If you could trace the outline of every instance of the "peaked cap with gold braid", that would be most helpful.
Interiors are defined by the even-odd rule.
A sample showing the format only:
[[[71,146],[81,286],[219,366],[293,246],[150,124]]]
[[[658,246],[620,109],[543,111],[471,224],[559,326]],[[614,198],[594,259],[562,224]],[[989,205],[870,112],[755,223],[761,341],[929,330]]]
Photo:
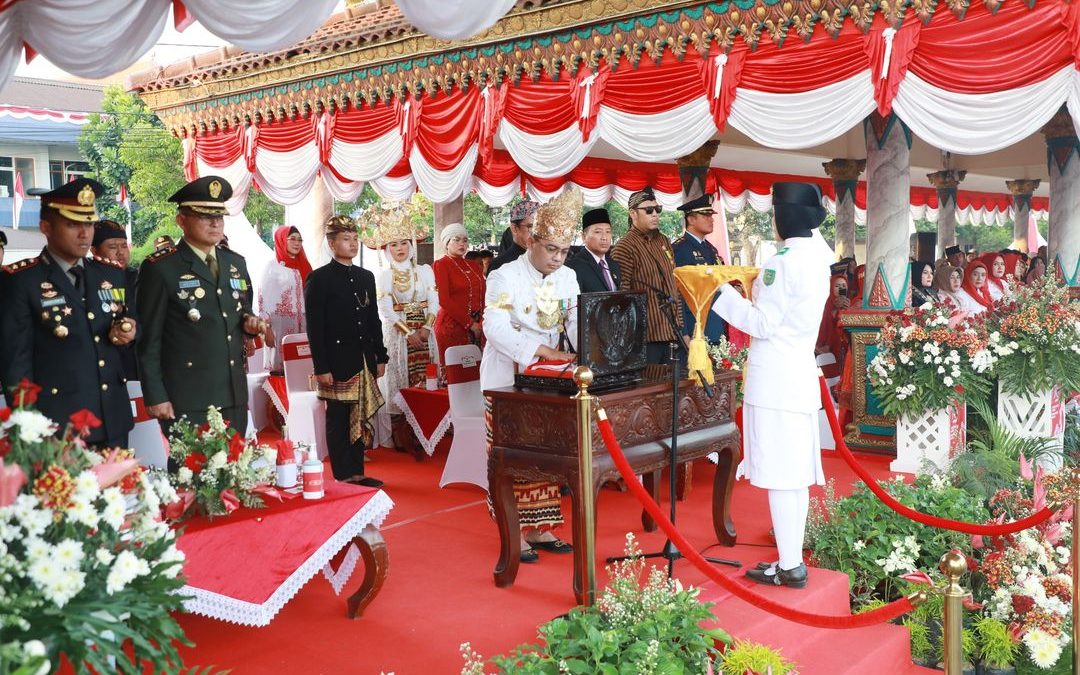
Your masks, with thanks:
[[[536,219],[532,231],[532,238],[549,240],[558,245],[568,245],[572,243],[579,233],[583,206],[583,195],[577,187],[572,186],[557,197],[540,206],[536,214]]]

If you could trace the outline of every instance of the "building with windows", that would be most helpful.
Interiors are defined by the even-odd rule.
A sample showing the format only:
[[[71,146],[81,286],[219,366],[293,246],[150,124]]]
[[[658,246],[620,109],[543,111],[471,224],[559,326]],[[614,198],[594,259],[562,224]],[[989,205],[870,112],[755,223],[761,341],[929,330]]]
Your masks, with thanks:
[[[0,226],[11,227],[14,223],[15,188],[18,178],[24,191],[33,188],[54,188],[90,171],[89,166],[79,152],[78,137],[90,113],[101,110],[103,86],[82,83],[15,77],[0,92]],[[19,227],[36,229],[40,202],[32,196],[22,201],[19,217]]]

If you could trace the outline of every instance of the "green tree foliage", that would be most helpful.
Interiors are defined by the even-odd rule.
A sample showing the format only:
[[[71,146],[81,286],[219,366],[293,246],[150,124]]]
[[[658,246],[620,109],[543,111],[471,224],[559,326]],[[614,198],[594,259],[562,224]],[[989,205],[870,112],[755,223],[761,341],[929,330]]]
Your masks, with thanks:
[[[273,230],[278,226],[284,224],[285,210],[283,206],[272,201],[260,191],[251,188],[244,209],[245,215],[264,241],[272,247],[273,243]]]

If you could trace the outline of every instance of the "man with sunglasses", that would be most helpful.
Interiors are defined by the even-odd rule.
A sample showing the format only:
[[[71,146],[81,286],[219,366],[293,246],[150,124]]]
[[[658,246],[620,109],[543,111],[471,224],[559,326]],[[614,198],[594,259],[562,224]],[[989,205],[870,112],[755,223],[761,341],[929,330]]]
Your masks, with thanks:
[[[649,365],[670,363],[670,344],[682,336],[682,314],[675,300],[678,296],[674,278],[674,254],[670,243],[659,227],[661,208],[650,186],[631,195],[628,203],[630,228],[612,250],[611,256],[618,264],[622,273],[619,285],[619,290],[639,290],[646,292],[646,358]],[[679,332],[673,332],[670,317],[664,313],[672,309]]]
[[[531,231],[536,218],[536,214],[539,204],[525,199],[512,207],[510,214],[511,225],[508,229],[512,237],[512,244],[496,257],[490,264],[487,271],[488,276],[500,267],[517,259],[525,253],[531,242]]]

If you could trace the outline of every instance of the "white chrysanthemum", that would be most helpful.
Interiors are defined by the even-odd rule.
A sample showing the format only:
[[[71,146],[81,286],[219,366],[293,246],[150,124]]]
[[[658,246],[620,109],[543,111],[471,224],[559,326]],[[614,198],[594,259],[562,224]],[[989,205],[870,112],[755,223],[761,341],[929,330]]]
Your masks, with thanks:
[[[178,500],[178,495],[174,487],[169,482],[168,478],[164,476],[156,476],[151,480],[161,502],[165,504],[170,504]],[[187,469],[187,467],[183,467],[181,471]]]
[[[1048,669],[1056,664],[1061,655],[1062,649],[1060,644],[1048,634],[1040,629],[1036,628],[1025,633],[1022,639],[1029,651],[1032,660],[1039,668]]]
[[[128,584],[140,575],[148,574],[150,570],[146,561],[140,559],[128,549],[118,555],[106,579],[106,592],[111,595],[123,590]]]
[[[163,574],[170,578],[174,578],[179,575],[182,570],[182,564],[186,558],[183,552],[175,546],[168,546],[157,561],[156,565],[161,565],[171,563],[181,563],[175,564],[163,570]]]
[[[37,443],[54,434],[58,427],[52,420],[38,412],[31,410],[15,410],[11,414],[7,425],[18,427],[19,437],[25,443]]]
[[[954,381],[953,377],[949,376],[944,376],[943,381],[944,385],[949,387],[953,386],[954,382]]]
[[[24,543],[27,560],[32,563],[38,560],[51,557],[52,549],[48,543],[41,539],[36,537],[32,537],[27,539]]]
[[[95,474],[91,471],[83,471],[74,479],[75,487],[73,495],[76,498],[81,498],[90,501],[97,498],[100,493],[100,488]]]
[[[102,565],[107,566],[111,564],[116,556],[106,549],[102,548],[96,549],[95,556],[96,560]]]
[[[76,498],[73,501],[66,514],[67,520],[82,524],[92,529],[97,527],[100,519],[100,515],[92,503],[81,498]]]
[[[80,543],[71,539],[66,539],[53,546],[53,553],[58,563],[67,569],[74,569],[80,566],[85,557],[85,553]]]
[[[122,498],[120,501],[108,500],[105,507],[101,512],[101,517],[109,526],[118,531],[122,528],[126,513],[126,505]]]
[[[47,652],[44,643],[39,640],[31,640],[23,644],[23,650],[26,655],[32,658],[41,657],[45,656]]]
[[[852,548],[856,551],[863,550],[867,544],[862,540],[856,540],[853,544]]]
[[[177,478],[179,483],[186,485],[190,483],[193,477],[193,473],[192,470],[185,466],[180,468],[177,474]]]

